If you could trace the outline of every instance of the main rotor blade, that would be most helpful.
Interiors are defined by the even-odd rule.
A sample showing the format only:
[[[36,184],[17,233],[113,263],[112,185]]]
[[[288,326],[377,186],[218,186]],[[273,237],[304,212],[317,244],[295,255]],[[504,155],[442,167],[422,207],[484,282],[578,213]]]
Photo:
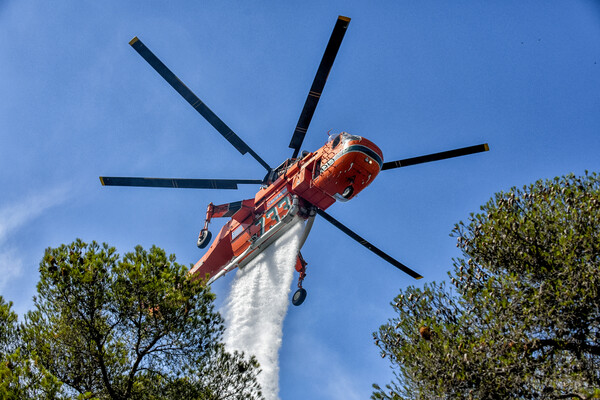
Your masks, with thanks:
[[[238,136],[212,111],[164,64],[135,36],[129,43],[169,84],[229,142],[242,154],[250,153],[267,171],[271,171],[270,166],[261,158]]]
[[[125,186],[148,187],[173,188],[213,189],[238,189],[238,184],[261,184],[263,180],[240,180],[218,179],[190,179],[168,178],[151,178],[129,177],[102,177],[101,175],[100,180],[103,186]]]
[[[349,17],[339,16],[335,25],[329,41],[313,82],[296,127],[289,145],[294,151],[292,158],[296,158],[298,154],[310,123],[319,100],[329,74],[345,33],[350,21]]]
[[[489,147],[487,143],[483,144],[446,151],[423,156],[416,157],[384,163],[382,167],[382,170],[392,169],[414,165],[429,162],[462,156],[487,151],[489,151]]]
[[[422,276],[382,251],[351,230],[328,214],[324,210],[317,209],[317,213],[329,222],[356,241],[371,251],[407,274],[416,279],[421,279]]]

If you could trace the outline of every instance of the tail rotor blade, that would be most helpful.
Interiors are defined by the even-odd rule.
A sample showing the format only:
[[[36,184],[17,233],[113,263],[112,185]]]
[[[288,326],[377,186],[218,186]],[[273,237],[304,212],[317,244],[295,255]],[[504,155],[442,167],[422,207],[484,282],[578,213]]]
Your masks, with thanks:
[[[218,179],[191,179],[169,178],[152,178],[130,177],[99,177],[103,186],[123,186],[146,187],[173,188],[209,189],[238,189],[238,184],[261,184],[263,180],[240,180]]]
[[[421,279],[422,277],[420,274],[414,271],[385,253],[357,234],[348,228],[343,224],[324,211],[317,208],[317,213],[344,233],[383,259],[407,274],[416,279]]]
[[[296,158],[298,154],[322,92],[331,69],[350,21],[349,17],[339,16],[335,25],[329,41],[313,82],[296,127],[289,145],[294,151],[292,158]]]
[[[384,163],[382,167],[382,170],[392,169],[414,165],[424,163],[446,159],[468,155],[486,151],[489,151],[489,147],[487,143],[483,144],[446,151],[432,154]]]
[[[261,158],[238,136],[211,110],[161,61],[145,46],[139,38],[135,37],[129,43],[139,55],[143,57],[179,94],[199,113],[228,141],[242,154],[250,153],[267,171],[271,170],[270,166]]]

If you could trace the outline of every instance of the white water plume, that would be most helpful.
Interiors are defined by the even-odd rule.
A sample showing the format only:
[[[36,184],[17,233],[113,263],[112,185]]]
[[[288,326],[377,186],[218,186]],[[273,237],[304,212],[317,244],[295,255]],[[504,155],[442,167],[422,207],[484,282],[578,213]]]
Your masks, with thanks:
[[[268,400],[278,399],[279,385],[278,386],[279,371],[278,354],[282,341],[282,325],[290,302],[289,297],[297,253],[304,226],[300,219],[292,221],[293,227],[255,259],[237,273],[225,306],[224,314],[227,327],[224,340],[229,351],[238,350],[248,355],[255,355],[262,370],[258,377],[264,397]]]

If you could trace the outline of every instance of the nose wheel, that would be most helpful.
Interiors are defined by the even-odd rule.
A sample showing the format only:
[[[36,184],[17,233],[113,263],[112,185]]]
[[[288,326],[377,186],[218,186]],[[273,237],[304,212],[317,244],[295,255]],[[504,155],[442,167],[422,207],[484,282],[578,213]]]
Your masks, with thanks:
[[[341,194],[344,199],[348,199],[353,195],[354,189],[352,185],[348,185]]]

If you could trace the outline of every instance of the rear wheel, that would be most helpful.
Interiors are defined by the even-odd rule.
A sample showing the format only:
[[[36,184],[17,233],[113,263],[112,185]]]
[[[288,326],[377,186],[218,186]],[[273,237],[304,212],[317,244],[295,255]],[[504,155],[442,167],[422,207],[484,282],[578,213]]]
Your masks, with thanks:
[[[206,230],[202,230],[198,238],[197,244],[198,248],[202,249],[206,247],[210,242],[212,235],[210,231]]]
[[[303,288],[299,288],[294,294],[292,298],[292,303],[294,306],[298,306],[302,304],[304,301],[307,295],[307,291]]]

